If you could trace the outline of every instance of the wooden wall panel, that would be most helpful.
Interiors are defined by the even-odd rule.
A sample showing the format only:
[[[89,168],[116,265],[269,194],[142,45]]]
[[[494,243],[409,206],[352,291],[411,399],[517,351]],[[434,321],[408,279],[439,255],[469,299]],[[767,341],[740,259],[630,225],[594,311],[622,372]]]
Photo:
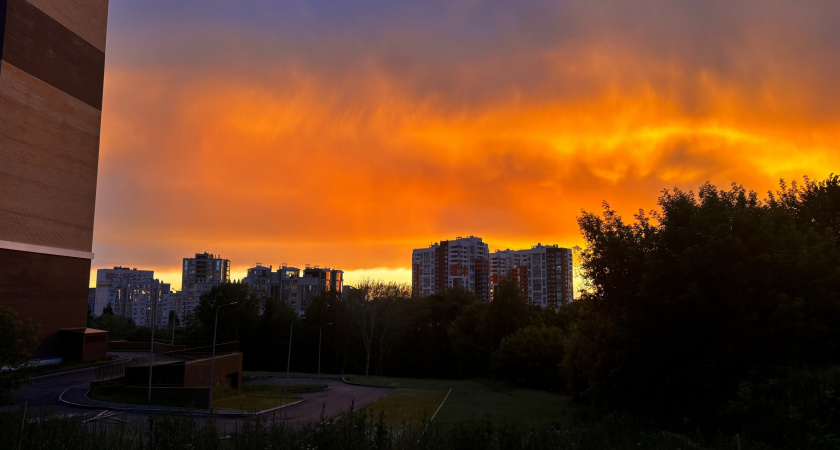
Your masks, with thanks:
[[[6,14],[7,4],[7,0],[0,0],[0,60],[2,60],[4,43],[5,29]]]
[[[76,0],[72,1],[62,0],[29,0],[30,3],[85,40],[101,51],[105,52],[107,18],[108,14],[108,0]]]
[[[103,83],[105,56],[104,52],[95,47],[25,0],[7,0],[3,60],[98,109],[102,108]]]
[[[18,242],[91,252],[98,162],[100,111],[3,62],[0,80],[0,144],[0,193],[0,239]]]
[[[36,357],[45,358],[60,356],[61,351],[58,334],[60,329],[86,327],[88,282],[91,260],[0,249],[0,304],[11,307],[17,311],[20,317],[31,320],[39,325],[39,339],[43,342]]]

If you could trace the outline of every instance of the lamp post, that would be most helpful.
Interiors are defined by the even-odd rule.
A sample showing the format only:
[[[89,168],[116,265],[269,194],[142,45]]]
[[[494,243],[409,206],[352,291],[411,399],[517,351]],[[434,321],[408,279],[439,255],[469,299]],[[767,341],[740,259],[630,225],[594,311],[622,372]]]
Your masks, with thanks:
[[[288,350],[287,363],[287,369],[286,382],[284,388],[284,401],[286,400],[288,387],[289,383],[290,361],[291,349],[292,345],[293,327],[294,323],[305,318],[305,315],[293,320],[290,326],[290,334]]]
[[[331,321],[330,323],[324,324],[319,327],[319,336],[318,357],[318,384],[320,385],[321,362],[321,346],[322,330],[324,326],[328,326],[333,324],[332,323]]]
[[[212,390],[214,382],[214,366],[215,355],[216,339],[218,320],[218,313],[220,308],[227,306],[236,305],[238,302],[233,302],[228,304],[216,306],[216,312],[215,316],[214,329],[212,349],[210,369],[209,391],[208,398],[208,409],[212,410]]]
[[[147,403],[151,404],[152,375],[152,371],[154,355],[154,343],[155,323],[157,296],[157,292],[149,292],[149,298],[154,297],[154,302],[151,309],[151,320],[152,324],[151,328],[150,349],[149,359],[148,380]]]

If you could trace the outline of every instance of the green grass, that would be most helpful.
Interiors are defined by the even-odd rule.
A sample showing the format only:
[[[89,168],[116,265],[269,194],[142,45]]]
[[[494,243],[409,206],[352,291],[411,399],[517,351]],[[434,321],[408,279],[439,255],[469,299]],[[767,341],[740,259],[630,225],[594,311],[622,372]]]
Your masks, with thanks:
[[[368,405],[363,409],[375,415],[384,410],[384,421],[388,426],[395,427],[405,423],[419,423],[424,420],[429,421],[445,398],[448,390],[432,389],[398,388],[386,396]]]
[[[252,413],[267,410],[300,400],[299,392],[323,389],[327,385],[292,385],[288,387],[287,394],[284,398],[284,386],[252,385],[254,386],[243,386],[240,391],[226,387],[214,387],[214,395],[213,408],[222,408],[237,409]]]
[[[537,390],[517,388],[503,383],[487,380],[452,380],[349,376],[347,381],[354,383],[398,388],[395,393],[405,389],[447,390],[452,387],[452,391],[435,419],[435,423],[449,425],[489,415],[494,423],[500,423],[515,420],[526,426],[541,424],[554,420],[564,424],[571,424],[575,412],[582,407],[573,404],[570,397]],[[418,400],[415,409],[422,408],[422,395]],[[401,409],[411,409],[406,405],[402,404]],[[387,417],[390,411],[383,408]]]

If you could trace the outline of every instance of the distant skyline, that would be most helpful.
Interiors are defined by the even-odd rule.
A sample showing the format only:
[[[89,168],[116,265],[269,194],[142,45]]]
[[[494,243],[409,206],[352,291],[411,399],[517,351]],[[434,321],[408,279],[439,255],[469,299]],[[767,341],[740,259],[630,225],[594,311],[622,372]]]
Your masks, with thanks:
[[[583,244],[575,221],[581,210],[598,211],[605,200],[627,218],[639,208],[651,209],[663,188],[695,189],[707,180],[723,188],[735,181],[762,194],[777,188],[778,180],[821,179],[840,168],[840,59],[839,3],[835,2],[642,0],[638,1],[423,1],[151,1],[110,3],[91,283],[97,269],[120,265],[154,270],[157,277],[178,287],[182,258],[206,251],[231,259],[231,278],[240,279],[253,264],[320,265],[344,270],[347,285],[364,276],[410,282],[411,249],[458,236],[477,235],[496,248],[526,248],[539,242],[569,247]]]

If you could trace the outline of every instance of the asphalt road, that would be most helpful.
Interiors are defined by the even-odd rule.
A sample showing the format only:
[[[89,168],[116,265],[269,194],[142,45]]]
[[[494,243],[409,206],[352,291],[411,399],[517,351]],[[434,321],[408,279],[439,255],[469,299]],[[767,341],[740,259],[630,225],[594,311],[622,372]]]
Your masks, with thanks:
[[[322,411],[326,417],[336,417],[348,411],[352,408],[358,409],[390,393],[394,389],[390,388],[350,385],[338,379],[330,379],[322,378],[321,382],[329,386],[325,390],[301,394],[302,402],[271,412],[264,412],[261,416],[269,420],[282,421],[289,424],[304,424],[316,422],[320,419]],[[247,380],[243,385],[276,385],[281,386],[286,382],[284,377],[261,377]],[[293,378],[289,379],[291,384],[316,384],[317,380],[313,378]]]
[[[388,394],[393,389],[389,388],[349,385],[338,379],[321,378],[321,382],[328,385],[328,389],[301,394],[302,402],[260,414],[264,420],[293,425],[299,425],[317,422],[323,412],[326,417],[336,417],[352,408],[358,409]],[[79,414],[92,417],[108,410],[110,408],[81,408],[65,405],[59,401],[59,397],[68,389],[89,384],[95,377],[95,369],[91,367],[58,374],[40,376],[33,379],[33,384],[21,387],[16,393],[17,403],[27,402],[28,415],[35,414],[40,410],[49,409],[61,413]],[[118,415],[122,419],[133,423],[146,424],[150,415],[161,414],[153,412],[124,410],[128,405],[112,404],[113,407],[123,409]],[[279,376],[253,378],[243,381],[244,385],[284,385],[286,378]],[[220,417],[215,420],[221,429],[232,430],[244,421],[244,417]],[[290,384],[317,384],[317,379],[292,377]],[[145,406],[137,405],[141,410]]]
[[[33,409],[54,408],[60,412],[70,412],[77,409],[63,405],[58,401],[58,397],[67,389],[82,384],[88,384],[95,379],[95,368],[89,367],[59,374],[34,377],[32,385],[25,385],[18,389],[15,395],[17,403],[27,402],[27,409],[31,410]]]

